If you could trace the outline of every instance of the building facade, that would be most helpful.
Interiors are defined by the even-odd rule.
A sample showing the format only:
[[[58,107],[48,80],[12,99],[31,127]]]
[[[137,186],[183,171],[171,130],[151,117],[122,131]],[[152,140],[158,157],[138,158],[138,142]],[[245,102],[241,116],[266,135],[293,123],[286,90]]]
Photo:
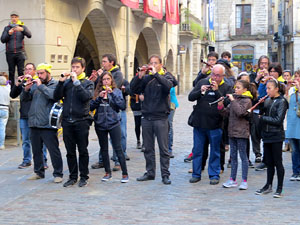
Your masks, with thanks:
[[[214,9],[215,19],[216,47],[216,51],[221,54],[224,51],[228,51],[232,53],[232,60],[234,65],[238,67],[240,71],[250,71],[257,62],[261,55],[268,55],[268,40],[274,36],[269,35],[268,28],[269,3],[268,0],[215,0],[215,11]]]

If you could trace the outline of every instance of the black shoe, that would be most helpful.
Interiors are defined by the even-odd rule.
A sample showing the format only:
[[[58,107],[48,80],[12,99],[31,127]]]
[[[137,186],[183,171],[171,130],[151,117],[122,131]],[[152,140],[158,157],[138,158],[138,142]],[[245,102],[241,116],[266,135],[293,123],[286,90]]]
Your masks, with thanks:
[[[126,153],[125,158],[125,160],[128,161],[130,160],[130,158]]]
[[[137,141],[137,145],[136,148],[138,149],[142,149],[142,146],[140,141]]]
[[[99,169],[104,167],[103,162],[97,162],[91,165],[92,170],[93,169]]]
[[[281,198],[282,196],[282,189],[281,188],[277,188],[276,192],[273,194],[273,197],[276,198]]]
[[[146,147],[142,146],[141,152],[145,152],[145,148]]]
[[[201,179],[202,178],[193,177],[191,178],[190,178],[189,182],[192,183],[196,183],[200,181]]]
[[[262,162],[263,163],[261,163],[254,169],[257,171],[262,171],[266,169],[267,169],[267,168],[266,164]]]
[[[211,179],[210,181],[210,185],[215,185],[219,184],[219,180],[217,179]]]
[[[265,185],[264,187],[256,191],[255,194],[258,195],[267,194],[272,192],[272,185]]]
[[[174,156],[172,152],[169,152],[169,156],[170,158],[174,158]]]
[[[20,169],[26,168],[31,166],[31,162],[25,163],[26,162],[22,162],[18,167]]]
[[[146,172],[144,175],[136,179],[138,181],[143,181],[154,180],[155,178],[151,176],[149,176]]]
[[[255,161],[255,163],[261,163],[262,161],[261,156],[256,156]]]
[[[88,180],[83,178],[81,178],[78,184],[79,187],[82,187],[87,186],[88,182]]]
[[[162,179],[163,184],[167,185],[171,184],[171,179],[170,181],[169,176],[164,176]]]
[[[68,181],[63,184],[63,187],[68,187],[73,185],[77,183],[77,180],[73,179],[69,179]]]
[[[249,159],[249,168],[255,168],[255,167],[251,161]]]
[[[184,162],[191,162],[193,159],[192,153],[190,153],[184,160]]]

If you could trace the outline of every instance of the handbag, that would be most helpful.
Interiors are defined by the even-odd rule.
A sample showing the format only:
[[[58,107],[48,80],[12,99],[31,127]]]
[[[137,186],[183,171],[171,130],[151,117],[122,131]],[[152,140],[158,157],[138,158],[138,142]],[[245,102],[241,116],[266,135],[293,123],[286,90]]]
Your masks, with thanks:
[[[193,128],[193,122],[195,114],[195,104],[193,107],[193,110],[188,119],[188,125],[192,126]]]

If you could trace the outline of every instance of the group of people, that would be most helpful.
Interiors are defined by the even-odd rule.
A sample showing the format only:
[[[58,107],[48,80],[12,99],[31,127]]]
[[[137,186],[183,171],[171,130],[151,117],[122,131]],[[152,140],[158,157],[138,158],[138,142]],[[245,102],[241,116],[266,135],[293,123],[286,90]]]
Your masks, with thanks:
[[[300,180],[299,174],[300,152],[300,135],[299,131],[300,121],[300,106],[298,102],[300,83],[300,71],[296,71],[294,75],[288,70],[282,70],[280,63],[271,63],[267,56],[261,56],[258,61],[258,69],[252,73],[242,72],[237,76],[235,76],[230,62],[231,54],[227,52],[223,52],[219,60],[217,52],[209,52],[208,61],[195,80],[193,89],[188,96],[189,101],[196,102],[188,122],[193,128],[193,151],[184,161],[193,160],[192,176],[189,183],[195,183],[201,181],[201,172],[205,166],[208,155],[208,145],[210,145],[210,150],[208,168],[208,173],[211,185],[219,184],[220,174],[224,171],[225,157],[225,146],[229,143],[230,151],[229,164],[231,168],[230,179],[223,184],[223,188],[238,187],[237,176],[238,161],[237,156],[239,152],[242,163],[242,177],[239,189],[244,190],[248,189],[248,167],[252,164],[249,157],[250,147],[250,136],[252,141],[253,151],[255,155],[255,162],[260,163],[256,169],[261,170],[267,167],[267,183],[254,193],[258,195],[272,192],[273,177],[276,169],[278,180],[277,187],[273,197],[277,198],[282,197],[284,170],[282,159],[282,148],[283,142],[290,143],[292,151],[293,174],[290,180]],[[284,123],[287,110],[287,125],[285,131]],[[261,139],[263,143],[263,155],[260,149]]]
[[[126,152],[127,123],[126,112],[126,96],[130,96],[130,104],[134,117],[137,148],[143,150],[146,163],[146,172],[137,181],[155,180],[155,136],[159,145],[161,175],[163,184],[171,184],[169,168],[170,158],[174,157],[172,152],[173,140],[173,120],[175,111],[178,106],[175,90],[178,80],[163,66],[161,57],[157,55],[150,56],[148,65],[141,66],[130,83],[125,80],[114,55],[106,54],[102,56],[102,69],[94,70],[89,76],[85,73],[86,63],[83,57],[74,57],[71,62],[71,72],[64,72],[57,81],[52,76],[52,66],[44,62],[36,67],[33,63],[26,63],[24,72],[24,36],[31,37],[31,33],[19,19],[18,12],[11,13],[11,23],[5,28],[0,40],[6,44],[6,55],[9,68],[9,77],[4,73],[0,75],[0,149],[4,149],[5,127],[8,117],[9,99],[20,96],[20,125],[22,136],[24,157],[19,169],[31,166],[31,147],[34,161],[34,175],[28,179],[35,180],[44,178],[47,167],[46,151],[49,151],[53,167],[54,183],[63,182],[63,163],[57,136],[57,127],[53,127],[49,122],[50,111],[56,102],[63,102],[62,116],[63,140],[66,148],[69,178],[62,186],[68,187],[78,183],[79,187],[87,186],[89,177],[89,157],[88,148],[90,127],[93,122],[100,146],[98,161],[91,166],[94,170],[104,167],[105,171],[102,181],[109,181],[112,177],[112,171],[122,170],[121,183],[129,182],[129,178],[126,161],[130,159]],[[187,123],[193,127],[193,149],[186,161],[193,160],[192,176],[189,182],[194,183],[201,181],[201,173],[204,169],[209,154],[208,171],[211,186],[218,184],[225,164],[225,153],[230,145],[230,155],[228,164],[231,169],[230,179],[222,185],[226,188],[238,186],[237,177],[238,161],[237,157],[239,152],[242,163],[242,180],[238,189],[247,190],[248,167],[253,165],[249,158],[251,138],[256,163],[261,163],[255,168],[260,171],[267,167],[267,182],[263,187],[255,192],[257,195],[270,193],[276,168],[278,183],[274,197],[282,197],[284,170],[282,159],[282,148],[283,142],[291,146],[292,152],[293,174],[290,180],[300,180],[300,105],[299,101],[300,71],[296,71],[294,75],[288,70],[283,71],[279,63],[271,63],[267,56],[261,56],[258,61],[258,69],[249,74],[245,71],[237,75],[236,68],[232,65],[230,52],[223,52],[220,59],[216,52],[209,52],[207,61],[193,82],[193,88],[188,97],[189,101],[196,102]],[[116,163],[111,170],[108,150],[109,142],[108,133],[113,150],[112,160]],[[18,69],[18,78],[16,82],[14,75],[16,65]],[[287,125],[285,130],[283,126],[287,110]],[[259,148],[263,140],[263,155]],[[77,149],[79,154],[77,159]]]

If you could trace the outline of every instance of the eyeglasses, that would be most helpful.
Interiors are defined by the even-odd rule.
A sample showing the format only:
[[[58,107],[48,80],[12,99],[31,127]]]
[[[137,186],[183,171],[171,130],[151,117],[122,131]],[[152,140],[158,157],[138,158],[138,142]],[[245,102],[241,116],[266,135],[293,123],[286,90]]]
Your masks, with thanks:
[[[214,77],[223,77],[223,75],[221,74],[217,74],[211,73],[211,76]]]

